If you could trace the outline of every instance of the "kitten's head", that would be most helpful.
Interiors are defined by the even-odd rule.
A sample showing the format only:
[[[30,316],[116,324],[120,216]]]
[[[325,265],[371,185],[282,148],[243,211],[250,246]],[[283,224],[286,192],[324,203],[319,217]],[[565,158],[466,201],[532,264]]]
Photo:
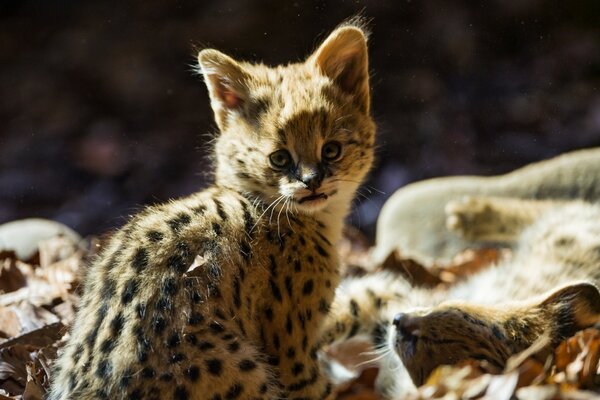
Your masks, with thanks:
[[[278,203],[303,212],[314,212],[325,208],[330,204],[348,203],[369,169],[373,160],[374,126],[369,114],[368,58],[365,32],[357,26],[345,25],[335,30],[305,62],[274,67],[236,61],[223,53],[210,49],[202,50],[197,57],[208,88],[216,122],[220,131],[216,146],[218,183],[258,197],[267,204]]]

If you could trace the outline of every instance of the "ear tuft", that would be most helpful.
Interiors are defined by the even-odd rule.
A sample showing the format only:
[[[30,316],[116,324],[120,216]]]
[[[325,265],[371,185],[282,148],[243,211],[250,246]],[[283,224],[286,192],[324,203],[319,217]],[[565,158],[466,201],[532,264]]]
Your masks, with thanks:
[[[368,62],[367,39],[366,34],[359,26],[347,25],[339,28],[332,32],[319,48],[310,56],[309,61],[314,63],[322,74],[330,78],[345,92],[353,95],[357,99],[359,106],[368,112],[369,106]]]
[[[217,124],[223,129],[225,124],[226,114],[228,111],[240,109],[248,97],[247,84],[248,80],[248,76],[240,64],[230,57],[214,49],[204,49],[198,55],[198,59],[200,70],[204,77],[209,93],[213,110]]]

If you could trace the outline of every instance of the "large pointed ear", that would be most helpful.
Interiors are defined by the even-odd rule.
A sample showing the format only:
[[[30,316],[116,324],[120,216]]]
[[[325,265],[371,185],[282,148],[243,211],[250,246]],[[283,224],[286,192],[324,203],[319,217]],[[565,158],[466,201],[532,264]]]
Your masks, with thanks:
[[[364,112],[368,112],[370,103],[368,75],[368,61],[367,40],[365,32],[356,26],[344,26],[335,30],[310,57],[307,61],[314,63],[322,74],[334,81],[341,90],[354,96],[358,105]]]
[[[567,285],[545,294],[540,306],[548,311],[552,327],[552,336],[553,342],[563,339],[572,335],[577,331],[592,326],[600,321],[600,293],[598,289],[594,284],[587,282],[580,282]]]
[[[215,119],[221,131],[225,128],[228,114],[233,111],[240,111],[243,107],[248,98],[247,82],[249,81],[249,77],[240,64],[228,56],[214,49],[204,49],[198,55],[198,60],[201,72],[203,76],[208,89],[212,107],[215,115]]]

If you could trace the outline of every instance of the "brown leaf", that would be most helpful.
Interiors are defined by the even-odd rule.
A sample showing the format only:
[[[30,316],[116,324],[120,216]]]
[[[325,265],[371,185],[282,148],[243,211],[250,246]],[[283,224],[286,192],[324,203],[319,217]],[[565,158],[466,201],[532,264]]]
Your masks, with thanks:
[[[433,274],[431,271],[415,261],[411,259],[402,258],[399,252],[395,250],[387,257],[378,269],[380,270],[392,272],[400,275],[413,285],[432,288],[437,286],[442,283],[442,282],[438,276]]]
[[[26,278],[17,266],[17,261],[14,252],[1,251],[0,254],[0,293],[6,293],[14,291],[26,285]]]

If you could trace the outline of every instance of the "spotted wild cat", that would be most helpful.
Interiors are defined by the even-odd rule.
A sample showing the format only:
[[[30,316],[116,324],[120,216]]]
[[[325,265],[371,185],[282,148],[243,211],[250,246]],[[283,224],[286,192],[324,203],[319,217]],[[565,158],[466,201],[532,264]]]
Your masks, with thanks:
[[[334,244],[338,241],[353,195],[372,164],[375,126],[371,118],[366,35],[359,23],[348,23],[335,30],[305,62],[276,67],[240,62],[210,48],[198,54],[199,65],[207,85],[219,133],[215,143],[216,179],[212,186],[188,197],[144,209],[117,232],[87,272],[83,296],[69,339],[54,368],[50,399],[323,399],[331,397],[331,386],[320,372],[317,361],[318,329],[329,309],[338,281],[338,262]]]
[[[509,357],[527,348],[544,336],[551,347],[578,330],[600,322],[600,293],[596,285],[600,284],[600,205],[574,201],[567,202],[486,197],[475,197],[449,203],[446,208],[448,228],[466,238],[514,244],[513,257],[477,274],[444,292],[411,286],[407,281],[398,276],[382,273],[342,282],[324,328],[326,341],[337,341],[360,335],[367,336],[382,352],[380,375],[377,382],[378,390],[393,398],[415,391],[415,385],[421,385],[436,367],[469,359],[485,360],[500,372]]]

